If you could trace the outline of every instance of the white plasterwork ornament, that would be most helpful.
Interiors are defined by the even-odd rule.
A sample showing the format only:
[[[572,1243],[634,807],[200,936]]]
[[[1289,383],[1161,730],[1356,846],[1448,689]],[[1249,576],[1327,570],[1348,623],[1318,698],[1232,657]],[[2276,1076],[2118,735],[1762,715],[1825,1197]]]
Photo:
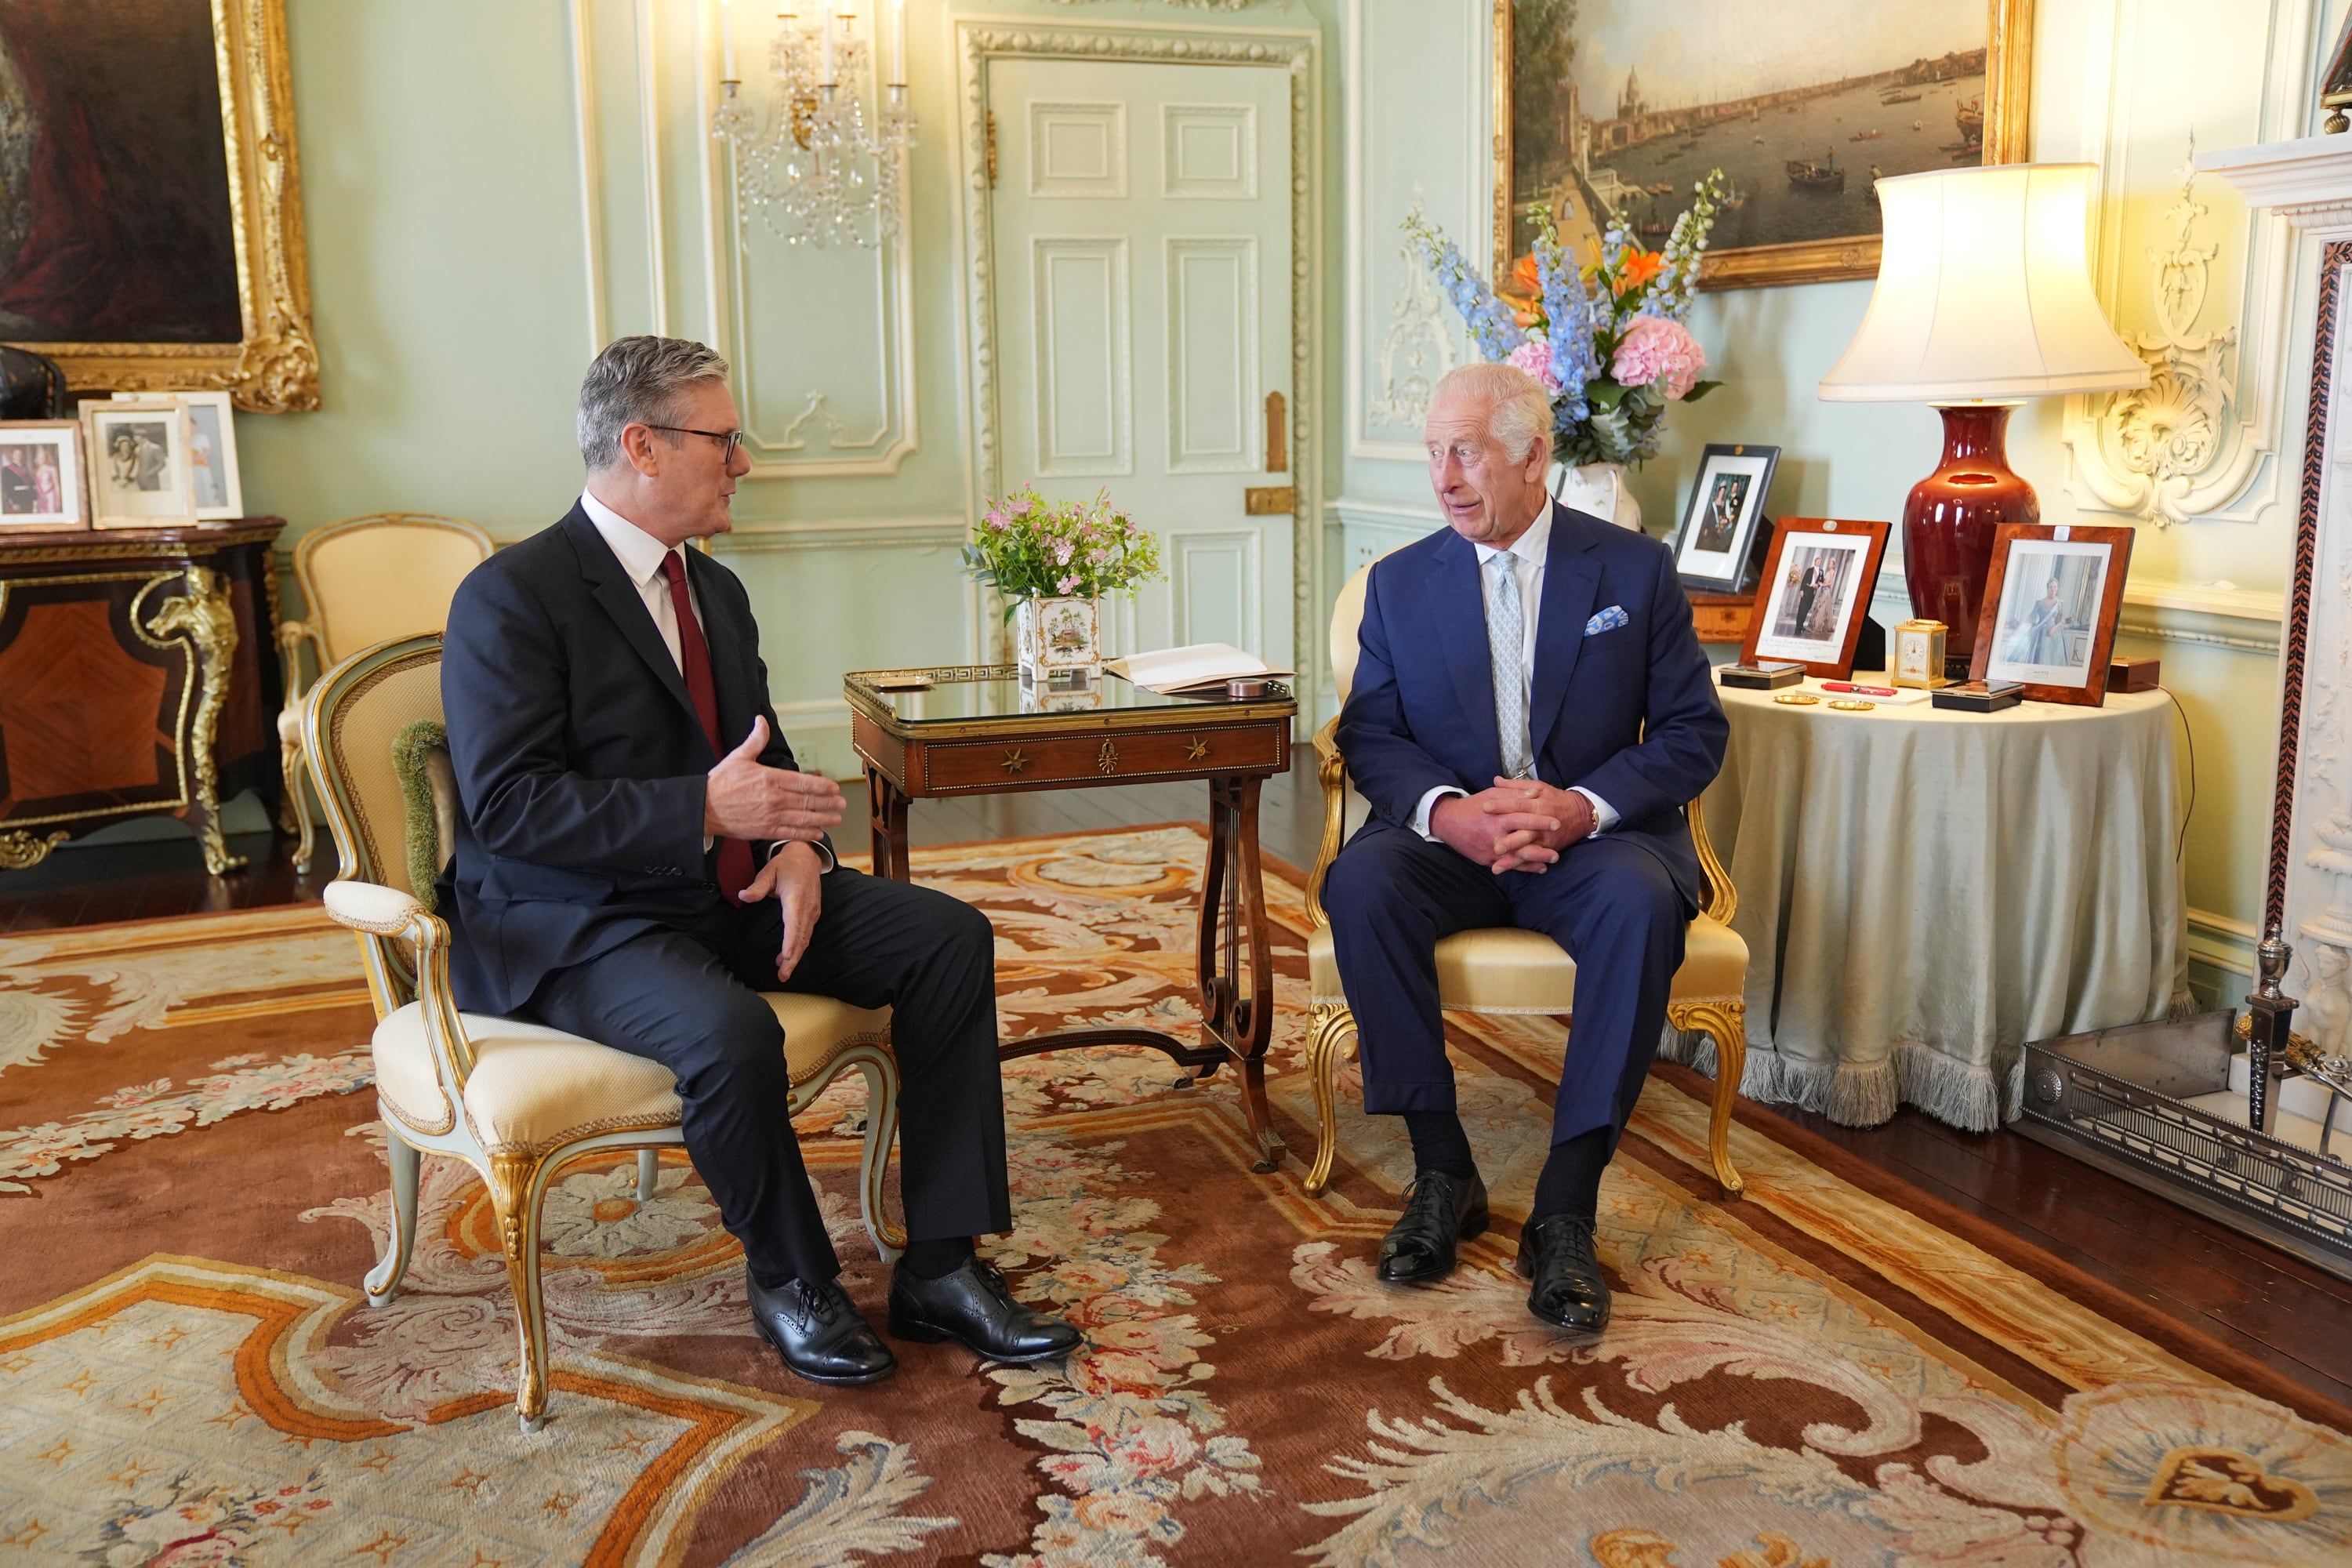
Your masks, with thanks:
[[[1419,429],[1436,382],[1455,365],[1454,353],[1435,287],[1407,247],[1400,247],[1398,254],[1406,263],[1405,282],[1391,308],[1391,321],[1380,348],[1380,389],[1368,413],[1371,424]]]
[[[2069,437],[2081,460],[2081,474],[2103,507],[2167,527],[2214,510],[2231,500],[2250,471],[2251,448],[2210,479],[2229,445],[2230,413],[2237,389],[2226,360],[2237,346],[2235,327],[2200,333],[2195,325],[2204,308],[2220,245],[2199,243],[2194,232],[2210,209],[2194,198],[2194,140],[2191,136],[2177,201],[2164,214],[2172,227],[2168,244],[2147,249],[2158,327],[2123,335],[2149,368],[2149,385],[2113,395],[2091,419],[2087,442]]]

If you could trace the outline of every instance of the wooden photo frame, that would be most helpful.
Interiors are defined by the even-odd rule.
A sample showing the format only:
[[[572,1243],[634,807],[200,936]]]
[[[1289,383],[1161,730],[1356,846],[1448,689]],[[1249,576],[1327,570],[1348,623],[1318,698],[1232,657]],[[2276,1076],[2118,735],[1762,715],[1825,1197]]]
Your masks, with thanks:
[[[183,405],[189,417],[191,479],[200,521],[234,521],[245,516],[234,422],[233,398],[227,393],[215,391],[175,391],[171,395]],[[114,401],[136,400],[147,395],[118,392],[113,395]]]
[[[306,410],[320,406],[319,361],[312,326],[284,0],[184,0],[166,5],[121,0],[13,6],[5,38],[22,140],[34,167],[51,171],[42,243],[26,245],[0,271],[9,297],[8,341],[54,358],[77,390],[220,389],[251,412]]]
[[[2001,524],[1997,531],[1970,670],[1972,680],[2019,681],[2030,700],[2103,707],[2112,652],[2135,532],[2128,527]]]
[[[1753,553],[1758,528],[1766,516],[1766,506],[1780,448],[1744,444],[1710,444],[1706,447],[1674,542],[1678,577],[1687,590],[1736,594],[1747,589],[1747,566]]]
[[[81,424],[75,419],[0,422],[0,531],[25,529],[86,531],[89,525],[89,504]]]
[[[1783,519],[1777,522],[1741,654],[1741,663],[1753,665],[1759,658],[1801,663],[1809,676],[1841,680],[1851,675],[1863,622],[1866,619],[1891,532],[1889,522],[1835,519]]]
[[[90,523],[97,529],[150,529],[190,526],[198,521],[189,464],[189,420],[185,407],[176,397],[90,401],[82,406],[82,420],[89,476]]]
[[[1707,167],[1721,166],[1736,186],[1704,258],[1700,287],[1721,289],[1875,277],[1882,241],[1872,174],[2027,161],[2033,0],[1983,0],[1979,26],[1963,5],[1918,6],[1914,0],[1859,0],[1807,13],[1801,27],[1779,12],[1758,11],[1772,26],[1745,40],[1706,36],[1707,18],[1636,0],[1493,0],[1494,279],[1509,287],[1515,260],[1530,250],[1529,204],[1547,204],[1576,256],[1612,208],[1624,207],[1643,247],[1655,249]]]

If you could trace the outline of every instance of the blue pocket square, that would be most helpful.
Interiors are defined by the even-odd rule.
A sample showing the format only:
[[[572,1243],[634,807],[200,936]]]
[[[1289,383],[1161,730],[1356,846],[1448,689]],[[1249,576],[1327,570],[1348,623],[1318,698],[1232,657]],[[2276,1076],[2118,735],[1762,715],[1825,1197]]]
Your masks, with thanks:
[[[1629,622],[1629,617],[1622,606],[1613,605],[1591,616],[1586,624],[1584,633],[1588,637],[1625,626]]]

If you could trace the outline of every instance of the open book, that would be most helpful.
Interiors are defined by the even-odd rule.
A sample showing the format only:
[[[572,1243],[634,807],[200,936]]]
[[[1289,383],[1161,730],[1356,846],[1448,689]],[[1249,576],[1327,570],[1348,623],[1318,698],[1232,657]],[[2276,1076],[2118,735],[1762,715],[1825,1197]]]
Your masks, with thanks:
[[[1287,679],[1296,672],[1272,668],[1259,658],[1228,644],[1210,643],[1160,650],[1107,660],[1105,669],[1156,694],[1170,695],[1216,690],[1234,679]]]

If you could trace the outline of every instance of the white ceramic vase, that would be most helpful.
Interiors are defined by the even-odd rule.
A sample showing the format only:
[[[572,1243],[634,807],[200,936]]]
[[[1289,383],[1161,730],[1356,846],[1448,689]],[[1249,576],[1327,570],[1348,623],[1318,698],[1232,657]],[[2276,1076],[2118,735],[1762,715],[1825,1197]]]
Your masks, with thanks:
[[[1016,656],[1022,686],[1040,691],[1087,691],[1099,682],[1102,663],[1098,601],[1081,597],[1028,597],[1018,602],[1015,614]]]
[[[1622,463],[1598,463],[1570,468],[1555,465],[1553,494],[1565,505],[1639,532],[1642,528],[1640,510],[1626,483],[1627,468]]]

